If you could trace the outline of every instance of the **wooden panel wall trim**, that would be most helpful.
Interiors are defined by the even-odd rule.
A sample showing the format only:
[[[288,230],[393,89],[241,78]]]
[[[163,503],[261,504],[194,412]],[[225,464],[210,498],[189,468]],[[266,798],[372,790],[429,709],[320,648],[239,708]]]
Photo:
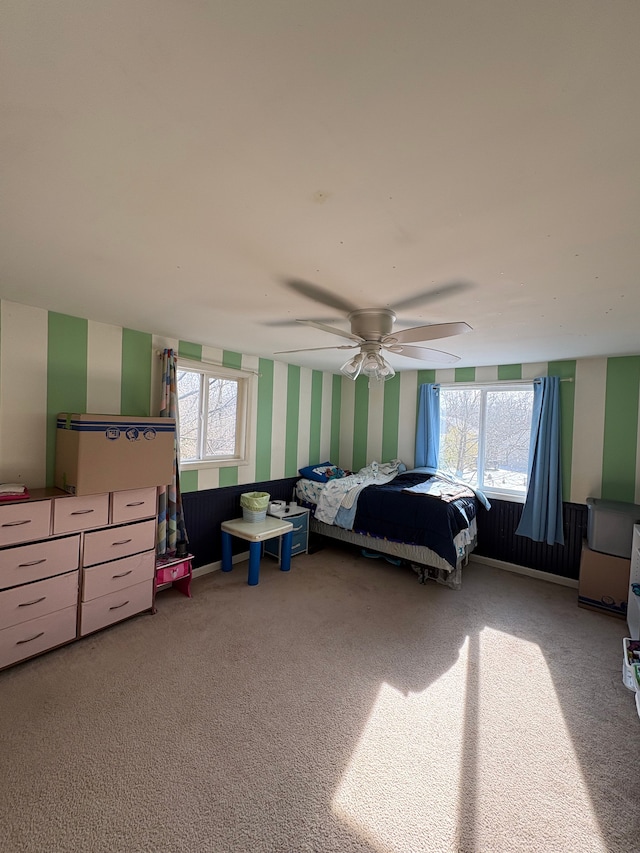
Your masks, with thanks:
[[[563,517],[565,540],[565,546],[534,542],[528,538],[514,535],[522,512],[523,504],[493,500],[490,512],[480,507],[478,517],[478,555],[573,579],[578,579],[582,543],[587,531],[587,505],[569,503],[563,504]],[[241,516],[240,494],[250,491],[264,491],[269,493],[272,499],[291,501],[297,477],[280,479],[187,493],[183,497],[186,526],[190,542],[189,548],[194,557],[194,569],[221,560],[220,523]],[[234,553],[247,549],[240,540],[233,540]]]
[[[194,555],[193,566],[195,568],[221,560],[221,543],[220,526],[223,521],[241,517],[240,495],[246,492],[255,491],[267,491],[272,499],[289,501],[293,499],[294,486],[299,477],[286,478],[185,493],[182,497],[190,552]],[[234,554],[246,548],[246,544],[239,540],[233,539]]]
[[[545,543],[539,543],[514,534],[522,513],[523,505],[506,501],[492,500],[490,511],[480,508],[478,515],[478,546],[475,552],[480,555],[568,578],[577,579],[579,575],[580,559],[582,543],[587,531],[587,505],[571,503],[563,503],[563,525],[565,544],[550,546]]]

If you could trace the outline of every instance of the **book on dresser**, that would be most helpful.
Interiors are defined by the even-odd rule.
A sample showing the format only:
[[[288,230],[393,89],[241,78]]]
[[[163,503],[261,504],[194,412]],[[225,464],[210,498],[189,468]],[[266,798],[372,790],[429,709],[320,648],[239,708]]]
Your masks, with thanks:
[[[65,644],[144,611],[153,612],[157,518],[157,491],[156,486],[77,497],[69,495],[58,489],[33,489],[26,500],[4,501],[0,504],[0,669]]]

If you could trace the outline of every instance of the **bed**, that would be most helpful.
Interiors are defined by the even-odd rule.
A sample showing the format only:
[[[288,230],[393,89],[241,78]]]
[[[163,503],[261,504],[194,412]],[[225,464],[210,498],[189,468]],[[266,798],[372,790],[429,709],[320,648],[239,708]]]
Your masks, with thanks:
[[[473,491],[469,487],[430,469],[419,468],[408,471],[395,461],[384,465],[373,464],[355,474],[345,472],[322,483],[303,476],[296,484],[296,500],[311,510],[310,530],[317,534],[359,546],[365,556],[384,556],[392,562],[400,561],[408,563],[424,584],[429,578],[455,589],[461,586],[462,569],[477,542],[477,509],[479,500],[487,505],[484,496]]]

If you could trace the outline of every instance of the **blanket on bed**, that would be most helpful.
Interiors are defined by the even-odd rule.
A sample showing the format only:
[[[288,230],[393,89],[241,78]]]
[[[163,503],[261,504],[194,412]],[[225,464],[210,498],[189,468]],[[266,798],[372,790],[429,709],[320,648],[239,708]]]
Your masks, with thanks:
[[[315,515],[318,520],[328,524],[335,524],[338,512],[341,507],[354,513],[357,500],[363,489],[373,484],[384,484],[395,478],[402,463],[398,459],[391,462],[384,463],[373,462],[356,473],[342,478],[329,480],[324,486],[318,498]]]
[[[385,484],[369,486],[359,494],[353,528],[355,532],[380,538],[428,547],[449,563],[452,567],[456,566],[457,556],[453,540],[469,523],[476,515],[477,506],[475,497],[461,497],[448,502],[429,494],[413,494],[404,490],[425,482],[433,476],[422,473],[408,472],[397,475],[392,481]]]
[[[441,480],[437,477],[433,477],[425,482],[404,489],[405,492],[420,495],[428,495],[436,497],[447,502],[463,497],[474,497],[474,492],[466,486],[446,481]]]

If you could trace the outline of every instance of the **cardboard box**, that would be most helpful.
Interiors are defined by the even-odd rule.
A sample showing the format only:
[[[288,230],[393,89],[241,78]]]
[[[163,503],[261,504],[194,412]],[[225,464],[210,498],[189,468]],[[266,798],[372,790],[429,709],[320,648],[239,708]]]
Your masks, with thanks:
[[[131,417],[109,415],[60,413],[57,420],[56,446],[55,486],[73,495],[85,495],[155,486],[167,485],[172,481],[174,464],[175,420],[170,418]]]
[[[585,541],[582,548],[579,581],[578,606],[610,614],[624,619],[626,615],[629,587],[630,565],[630,559],[614,556],[591,550]]]

